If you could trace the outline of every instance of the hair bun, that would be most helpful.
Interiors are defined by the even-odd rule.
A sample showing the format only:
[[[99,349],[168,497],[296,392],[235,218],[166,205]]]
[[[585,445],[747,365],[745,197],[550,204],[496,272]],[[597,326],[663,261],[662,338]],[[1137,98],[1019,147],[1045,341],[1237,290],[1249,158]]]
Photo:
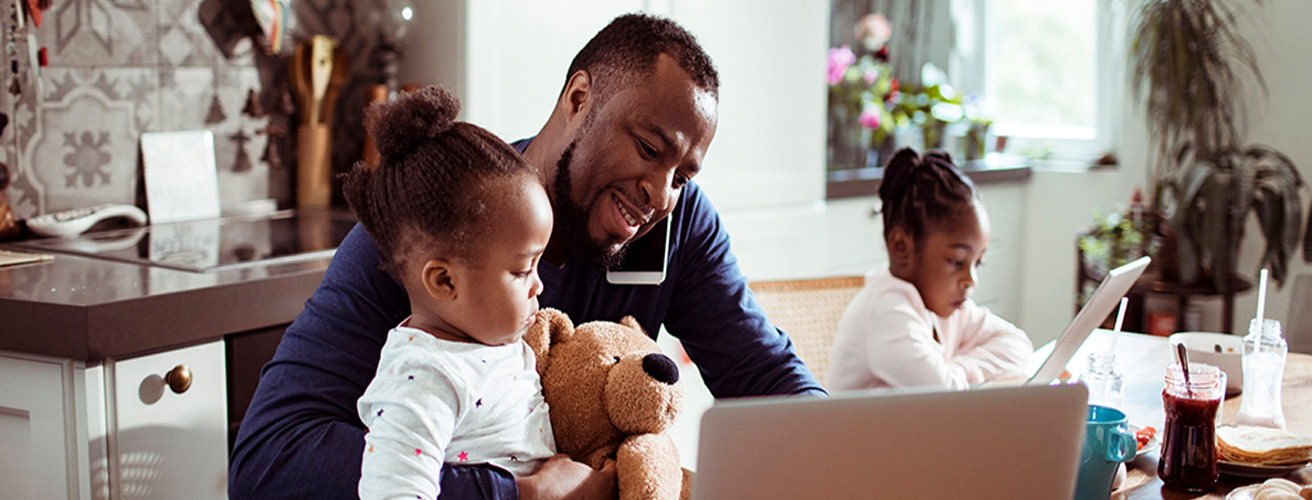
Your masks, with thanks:
[[[890,200],[901,197],[913,182],[914,170],[920,166],[922,157],[912,148],[905,147],[896,151],[884,168],[883,176],[878,191],[880,197],[887,205]]]
[[[392,99],[371,105],[366,114],[365,127],[373,137],[381,159],[384,163],[405,157],[420,145],[450,130],[455,124],[454,120],[460,109],[460,102],[446,89],[435,86],[427,86],[411,92],[403,93]]]

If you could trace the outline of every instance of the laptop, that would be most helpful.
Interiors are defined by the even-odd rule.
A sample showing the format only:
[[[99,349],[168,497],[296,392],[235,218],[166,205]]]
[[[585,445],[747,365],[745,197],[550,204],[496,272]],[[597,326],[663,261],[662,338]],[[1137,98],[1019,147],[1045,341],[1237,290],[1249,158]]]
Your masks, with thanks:
[[[844,393],[831,398],[768,397],[719,402],[703,414],[692,498],[703,500],[728,499],[791,499],[946,498],[1071,498],[1074,491],[1086,417],[1087,391],[1082,384],[988,388],[968,391],[904,392],[881,390]]]
[[[1088,337],[1118,305],[1120,300],[1129,290],[1146,268],[1151,260],[1150,257],[1145,256],[1110,270],[1075,317],[1055,342],[1052,352],[1028,379],[1025,383],[1033,385],[1047,385],[1059,377],[1072,357]]]

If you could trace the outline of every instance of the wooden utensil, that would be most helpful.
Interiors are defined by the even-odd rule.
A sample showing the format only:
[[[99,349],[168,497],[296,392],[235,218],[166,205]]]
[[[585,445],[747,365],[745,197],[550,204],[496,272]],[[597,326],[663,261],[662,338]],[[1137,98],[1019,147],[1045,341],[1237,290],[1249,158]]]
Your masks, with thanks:
[[[337,47],[333,53],[331,72],[323,98],[323,109],[321,121],[326,123],[332,121],[339,91],[348,78],[351,61],[349,54],[342,47]]]
[[[311,96],[310,107],[307,114],[306,123],[315,124],[324,122],[322,114],[324,100],[333,68],[333,53],[337,44],[336,40],[322,35],[316,35],[311,39],[309,80]]]
[[[331,148],[331,108],[324,101],[336,100],[336,91],[345,76],[338,76],[338,85],[333,85],[335,72],[350,70],[347,64],[335,64],[338,60],[349,61],[337,46],[337,41],[330,37],[317,35],[310,40],[299,44],[292,62],[293,89],[298,93],[301,119],[297,132],[297,174],[296,187],[298,208],[325,208],[330,206],[332,189]]]

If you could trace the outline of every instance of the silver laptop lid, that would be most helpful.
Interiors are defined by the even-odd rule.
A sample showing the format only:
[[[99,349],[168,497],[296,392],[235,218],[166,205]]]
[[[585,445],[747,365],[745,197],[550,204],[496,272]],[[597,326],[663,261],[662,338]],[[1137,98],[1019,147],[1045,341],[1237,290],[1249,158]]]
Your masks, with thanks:
[[[830,399],[786,397],[747,399],[718,403],[703,415],[693,495],[697,500],[734,499],[1002,498],[1072,498],[1086,416],[1087,392],[1082,384],[1060,386],[1028,386],[982,389],[960,392],[914,392],[866,391],[846,393]]]

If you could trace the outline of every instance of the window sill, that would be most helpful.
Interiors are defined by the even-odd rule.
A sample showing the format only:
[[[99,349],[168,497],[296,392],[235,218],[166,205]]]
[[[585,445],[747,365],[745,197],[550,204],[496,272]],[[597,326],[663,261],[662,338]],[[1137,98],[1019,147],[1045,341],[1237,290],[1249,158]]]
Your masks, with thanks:
[[[990,154],[986,159],[963,162],[961,169],[977,184],[999,183],[1026,180],[1032,175],[1033,166],[1029,158]],[[883,167],[833,171],[827,173],[826,199],[836,199],[876,195],[883,175]]]

